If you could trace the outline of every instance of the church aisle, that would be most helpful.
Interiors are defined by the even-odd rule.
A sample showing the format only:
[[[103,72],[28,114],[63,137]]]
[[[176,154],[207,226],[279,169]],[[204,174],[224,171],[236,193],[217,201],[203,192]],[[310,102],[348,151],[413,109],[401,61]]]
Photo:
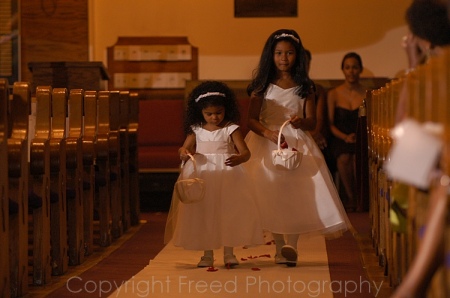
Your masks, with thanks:
[[[323,279],[322,286],[328,289],[318,291],[318,282],[310,283],[310,292],[298,293],[297,297],[325,297],[342,298],[346,297],[365,298],[373,297],[388,298],[392,291],[383,275],[383,268],[377,265],[378,260],[371,245],[368,213],[350,213],[349,217],[359,234],[355,237],[348,231],[339,239],[328,241],[322,241],[322,248],[325,247],[328,258],[328,266],[322,257],[314,256],[315,252],[311,252],[311,257],[307,259],[306,250],[316,250],[313,242],[305,244],[299,253],[299,266],[292,268],[287,268],[273,264],[273,258],[258,257],[251,262],[244,261],[236,268],[229,271],[221,265],[221,251],[216,253],[216,267],[221,270],[214,272],[206,272],[208,277],[214,278],[219,274],[224,274],[233,277],[228,284],[230,288],[236,272],[244,272],[248,275],[249,289],[256,290],[252,282],[258,282],[258,276],[269,270],[279,269],[285,275],[285,283],[279,282],[273,284],[274,292],[280,290],[283,284],[287,290],[286,276],[290,276],[290,281],[291,290],[296,281],[297,291],[300,291],[300,281],[313,280],[315,275],[309,276],[305,268],[314,268],[316,274],[326,266],[328,277]],[[149,260],[153,260],[152,265],[159,266],[167,257],[171,258],[171,254],[159,254],[164,247],[163,242],[164,227],[167,213],[163,212],[142,212],[142,224],[131,232],[126,241],[110,248],[112,250],[100,261],[94,264],[89,264],[89,257],[81,269],[73,270],[61,277],[53,277],[53,283],[44,287],[32,288],[27,297],[117,297],[114,292],[128,281],[128,287],[132,286],[133,276],[137,276],[140,272],[149,268]],[[196,264],[199,254],[191,260],[178,260],[173,263]],[[174,286],[181,274],[174,271],[175,276],[172,280],[173,294],[178,290]],[[274,254],[271,246],[262,246],[258,249],[266,249],[267,253]],[[198,268],[194,267],[193,271],[203,272],[207,268]],[[155,271],[153,280],[163,274]],[[183,250],[173,247],[173,252],[178,254],[179,249],[181,254]],[[241,289],[244,285],[238,278],[237,284]],[[155,292],[162,283],[154,283]],[[140,291],[146,291],[145,284],[141,284]],[[137,293],[133,297],[146,297]],[[245,257],[257,254],[244,253]],[[148,297],[158,297],[154,293]],[[258,267],[260,271],[250,270]],[[238,260],[242,257],[239,251]],[[222,295],[214,294],[215,298]]]

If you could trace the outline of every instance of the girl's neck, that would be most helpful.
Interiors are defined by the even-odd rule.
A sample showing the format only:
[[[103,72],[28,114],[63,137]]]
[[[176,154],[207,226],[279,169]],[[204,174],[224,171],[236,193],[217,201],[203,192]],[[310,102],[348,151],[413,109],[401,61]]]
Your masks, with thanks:
[[[296,86],[296,84],[293,79],[290,73],[288,72],[278,72],[278,74],[276,78],[274,79],[273,84],[283,88],[288,88]]]
[[[230,121],[224,120],[218,125],[211,124],[204,122],[201,125],[203,129],[210,131],[214,131],[225,127],[229,122]]]

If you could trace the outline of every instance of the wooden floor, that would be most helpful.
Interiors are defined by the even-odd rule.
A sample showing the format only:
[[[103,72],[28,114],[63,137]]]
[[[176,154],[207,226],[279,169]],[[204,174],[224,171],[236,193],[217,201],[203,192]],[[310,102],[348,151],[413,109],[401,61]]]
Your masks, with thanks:
[[[164,247],[163,242],[164,229],[167,212],[141,212],[141,225],[132,228],[109,248],[97,248],[93,256],[88,257],[82,265],[71,268],[68,273],[61,277],[54,277],[51,284],[41,287],[31,287],[29,293],[24,297],[106,297],[114,291],[120,284],[132,279],[133,275],[143,269],[149,262]],[[368,213],[349,213],[349,217],[358,232],[358,236],[354,237],[351,233],[347,232],[343,237],[335,240],[327,241],[327,249],[331,280],[336,282],[336,285],[344,285],[346,281],[351,281],[346,289],[335,289],[333,298],[354,297],[389,297],[393,291],[383,273],[383,268],[378,265],[378,259],[372,246]],[[359,292],[357,283],[362,280],[369,280],[375,283],[380,290],[376,294],[374,288],[369,292]]]

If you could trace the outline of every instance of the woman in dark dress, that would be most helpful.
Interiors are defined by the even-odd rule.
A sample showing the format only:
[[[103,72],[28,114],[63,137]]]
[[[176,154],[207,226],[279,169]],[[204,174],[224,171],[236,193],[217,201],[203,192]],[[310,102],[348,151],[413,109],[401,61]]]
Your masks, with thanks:
[[[335,158],[340,181],[345,189],[346,199],[344,203],[348,211],[354,211],[356,207],[356,166],[355,161],[356,139],[356,133],[359,107],[361,106],[365,97],[365,87],[360,84],[360,75],[363,71],[363,67],[361,58],[357,53],[351,52],[345,55],[342,61],[341,68],[345,77],[345,82],[328,92],[328,108],[330,128],[333,138],[331,145],[331,150]]]

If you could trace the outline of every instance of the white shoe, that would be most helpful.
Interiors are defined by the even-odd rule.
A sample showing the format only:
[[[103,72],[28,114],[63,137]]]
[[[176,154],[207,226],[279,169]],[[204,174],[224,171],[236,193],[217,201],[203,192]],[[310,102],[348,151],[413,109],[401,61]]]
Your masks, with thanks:
[[[293,247],[289,245],[284,245],[281,250],[281,253],[284,258],[286,258],[287,262],[286,263],[288,267],[295,267],[297,262],[297,256],[298,258],[297,250]]]
[[[212,267],[213,265],[214,260],[213,257],[207,256],[202,256],[200,261],[197,265],[197,267]]]
[[[275,264],[285,264],[287,263],[287,259],[286,258],[282,256],[277,254],[276,256],[275,254]]]
[[[239,261],[237,259],[235,255],[224,255],[224,262],[225,266],[229,267],[239,265]]]

